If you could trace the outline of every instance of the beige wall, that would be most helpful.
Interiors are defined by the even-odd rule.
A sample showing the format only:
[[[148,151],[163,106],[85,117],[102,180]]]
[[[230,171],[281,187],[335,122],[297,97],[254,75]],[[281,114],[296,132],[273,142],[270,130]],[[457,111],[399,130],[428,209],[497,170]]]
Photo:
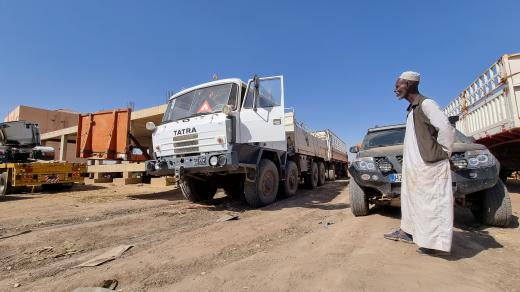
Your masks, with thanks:
[[[13,110],[5,117],[4,121],[10,121],[25,120],[38,123],[40,128],[41,133],[44,133],[61,129],[77,125],[78,121],[79,113],[60,110],[51,110],[36,108],[20,105]]]
[[[4,121],[13,121],[24,120],[38,123],[41,133],[45,133],[70,127],[75,126],[78,124],[79,113],[61,110],[51,110],[43,109],[20,105],[11,111],[4,119]],[[66,154],[66,161],[73,162],[83,162],[86,160],[77,158],[75,153],[76,143],[68,143]],[[50,141],[46,141],[43,145],[53,147],[55,150],[55,160],[59,159],[60,149],[60,142]],[[69,140],[74,140],[73,137],[69,137]]]

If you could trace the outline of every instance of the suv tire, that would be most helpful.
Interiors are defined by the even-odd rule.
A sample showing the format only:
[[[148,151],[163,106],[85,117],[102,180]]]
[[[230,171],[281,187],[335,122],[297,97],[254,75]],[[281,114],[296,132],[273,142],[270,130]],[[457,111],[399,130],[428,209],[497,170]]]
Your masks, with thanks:
[[[351,180],[349,184],[350,206],[352,213],[356,216],[365,216],[369,214],[369,204],[368,197],[365,193],[363,189],[354,181],[356,180]]]
[[[481,191],[477,194],[478,198],[477,197],[476,205],[472,206],[471,210],[474,216],[482,223],[486,225],[500,227],[505,227],[510,224],[512,216],[512,207],[509,194],[503,182],[499,179],[496,184],[496,185],[491,188]]]

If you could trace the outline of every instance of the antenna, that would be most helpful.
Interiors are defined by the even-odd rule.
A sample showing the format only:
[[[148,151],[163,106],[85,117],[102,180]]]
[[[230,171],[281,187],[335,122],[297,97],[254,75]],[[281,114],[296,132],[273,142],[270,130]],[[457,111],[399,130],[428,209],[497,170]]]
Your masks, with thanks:
[[[132,101],[128,101],[130,102],[127,102],[127,108],[130,108],[132,112],[133,110],[134,112],[135,105],[136,104]]]
[[[214,73],[212,77],[213,81],[219,80],[219,77],[217,73]]]

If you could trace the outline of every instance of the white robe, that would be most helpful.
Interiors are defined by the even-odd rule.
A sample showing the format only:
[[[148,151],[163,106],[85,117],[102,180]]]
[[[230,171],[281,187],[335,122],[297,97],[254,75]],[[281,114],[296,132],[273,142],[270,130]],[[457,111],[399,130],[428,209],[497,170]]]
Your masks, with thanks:
[[[413,235],[413,241],[420,247],[434,249],[448,252],[451,250],[453,226],[453,198],[452,181],[449,160],[445,160],[434,163],[425,163],[420,154],[417,143],[412,110],[407,119],[403,158],[403,167],[401,191],[401,209],[402,213],[401,230]],[[433,100],[427,99],[422,104],[423,111],[429,119],[431,124],[438,130],[438,141],[450,156],[455,136],[455,131],[444,114]]]

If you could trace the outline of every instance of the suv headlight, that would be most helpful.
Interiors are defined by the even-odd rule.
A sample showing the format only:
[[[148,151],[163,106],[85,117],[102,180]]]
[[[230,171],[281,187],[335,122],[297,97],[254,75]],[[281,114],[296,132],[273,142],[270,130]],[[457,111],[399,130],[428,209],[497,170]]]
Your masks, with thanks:
[[[491,166],[495,164],[495,161],[493,156],[487,149],[485,150],[480,150],[468,151],[466,152],[466,156],[468,159],[468,168],[474,168]]]
[[[355,168],[359,170],[372,171],[376,170],[376,166],[373,158],[371,157],[366,157],[362,158],[358,158],[353,161]]]
[[[464,154],[464,158],[460,157],[452,159],[453,163],[460,169],[467,168],[474,168],[487,167],[495,165],[496,163],[494,156],[487,150],[476,150],[468,151]]]

